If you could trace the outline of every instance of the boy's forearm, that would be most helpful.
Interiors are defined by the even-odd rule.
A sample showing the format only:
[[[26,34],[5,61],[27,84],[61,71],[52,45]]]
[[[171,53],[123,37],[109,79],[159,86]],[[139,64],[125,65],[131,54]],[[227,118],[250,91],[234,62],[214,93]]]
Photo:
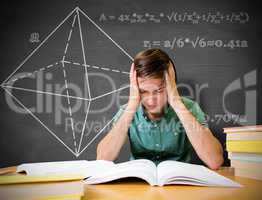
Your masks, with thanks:
[[[188,110],[182,102],[183,101],[176,101],[172,103],[172,106],[178,115],[178,116],[182,123],[186,131],[186,133],[191,143],[199,157],[211,168],[214,169],[218,169],[223,163],[223,150],[221,145],[219,141],[215,138],[210,130],[199,123],[189,110]]]
[[[116,159],[119,153],[127,138],[127,136],[128,130],[133,119],[134,113],[136,112],[127,106],[124,112],[110,131],[102,140],[98,145],[97,150],[97,159],[104,160],[110,160],[112,161]]]

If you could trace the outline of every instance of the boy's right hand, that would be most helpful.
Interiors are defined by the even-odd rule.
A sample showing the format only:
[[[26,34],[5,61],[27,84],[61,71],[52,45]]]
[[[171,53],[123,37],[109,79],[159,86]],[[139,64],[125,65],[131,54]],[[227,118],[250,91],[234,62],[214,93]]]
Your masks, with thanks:
[[[129,111],[136,112],[137,109],[140,103],[140,96],[138,84],[137,79],[137,73],[134,67],[134,63],[132,63],[130,73],[130,90],[128,104],[127,106]]]

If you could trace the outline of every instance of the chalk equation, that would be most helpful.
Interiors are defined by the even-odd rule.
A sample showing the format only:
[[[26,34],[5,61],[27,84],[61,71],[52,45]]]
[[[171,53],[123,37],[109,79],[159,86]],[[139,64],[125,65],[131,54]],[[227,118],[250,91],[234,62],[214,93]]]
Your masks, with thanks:
[[[235,39],[225,40],[219,39],[213,40],[207,39],[203,37],[197,36],[196,38],[180,37],[173,37],[172,39],[168,40],[144,40],[143,43],[143,47],[148,48],[167,48],[171,49],[188,47],[195,48],[227,48],[231,49],[240,48],[244,48],[248,47],[248,41],[246,40],[233,40]]]
[[[245,24],[249,22],[250,17],[248,13],[243,11],[237,12],[225,13],[219,12],[213,12],[199,13],[195,11],[189,12],[179,12],[173,11],[168,13],[164,12],[154,13],[135,13],[137,12],[129,13],[122,13],[118,15],[113,15],[102,13],[100,14],[99,19],[100,22],[109,22],[111,21],[116,22],[133,24],[138,23],[171,23],[184,24],[182,23],[191,24],[200,24],[204,23],[215,24],[220,24],[224,23],[233,24]]]

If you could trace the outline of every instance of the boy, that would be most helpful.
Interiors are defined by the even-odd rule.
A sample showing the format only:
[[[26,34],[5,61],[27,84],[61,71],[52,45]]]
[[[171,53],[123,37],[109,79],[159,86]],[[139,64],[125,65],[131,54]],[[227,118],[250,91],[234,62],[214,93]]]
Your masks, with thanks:
[[[130,159],[150,159],[156,164],[166,160],[174,160],[191,163],[193,149],[202,161],[211,169],[218,169],[223,163],[223,150],[221,144],[213,135],[209,129],[205,119],[205,115],[197,103],[185,97],[179,95],[176,85],[176,76],[175,67],[172,61],[166,53],[159,49],[148,49],[137,54],[131,67],[130,74],[130,89],[129,100],[125,107],[120,108],[114,119],[113,127],[105,137],[99,143],[97,149],[97,159],[109,160],[113,161],[117,158],[120,151],[127,139],[129,139],[131,151],[131,155]]]

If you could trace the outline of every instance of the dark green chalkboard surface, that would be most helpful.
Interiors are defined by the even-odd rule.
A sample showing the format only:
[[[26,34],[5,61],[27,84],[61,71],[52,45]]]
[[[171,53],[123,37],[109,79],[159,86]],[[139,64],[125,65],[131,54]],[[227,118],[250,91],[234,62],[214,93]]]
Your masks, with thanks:
[[[133,58],[139,51],[149,48],[160,48],[168,53],[176,65],[178,80],[178,88],[181,94],[198,102],[207,116],[209,127],[225,148],[225,136],[221,128],[228,126],[262,124],[261,93],[261,79],[262,75],[261,64],[261,12],[256,2],[240,1],[176,1],[172,0],[160,1],[147,0],[117,1],[96,0],[68,1],[36,1],[1,1],[0,23],[1,27],[0,64],[1,69],[0,78],[1,83],[0,94],[0,167],[19,164],[23,162],[33,162],[84,159],[91,160],[96,158],[96,145],[110,129],[112,120],[119,107],[127,102],[129,91],[129,71]],[[128,160],[129,155],[129,144],[125,144],[118,161]],[[225,165],[229,164],[226,151],[224,151]],[[201,163],[199,158],[195,155],[195,163]]]

